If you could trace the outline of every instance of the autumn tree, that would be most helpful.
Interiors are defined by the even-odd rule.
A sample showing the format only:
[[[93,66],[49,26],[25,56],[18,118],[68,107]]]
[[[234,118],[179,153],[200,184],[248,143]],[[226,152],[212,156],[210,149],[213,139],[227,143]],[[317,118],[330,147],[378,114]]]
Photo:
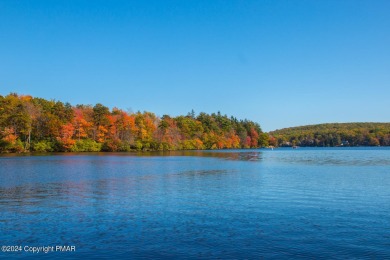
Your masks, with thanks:
[[[6,96],[0,96],[0,152],[39,151],[43,152],[54,151],[120,151],[143,150],[210,149],[256,148],[284,140],[292,140],[297,143],[308,143],[336,145],[348,138],[351,144],[364,142],[369,145],[390,144],[390,138],[387,126],[377,126],[372,129],[363,128],[351,132],[341,131],[334,133],[305,133],[305,136],[295,136],[283,134],[275,134],[274,137],[262,132],[258,124],[249,120],[242,120],[224,115],[219,112],[210,114],[202,112],[197,115],[192,111],[185,116],[171,117],[167,115],[159,117],[150,112],[138,112],[134,114],[117,108],[111,109],[99,103],[94,106],[86,105],[72,106],[67,103],[12,93]]]

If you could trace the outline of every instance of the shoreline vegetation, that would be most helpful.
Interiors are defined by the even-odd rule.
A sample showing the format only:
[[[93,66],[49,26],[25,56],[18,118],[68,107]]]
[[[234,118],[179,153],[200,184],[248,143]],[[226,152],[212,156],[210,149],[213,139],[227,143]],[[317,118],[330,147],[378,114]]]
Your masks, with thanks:
[[[339,147],[362,146],[390,146],[390,123],[329,123],[325,124],[320,124],[286,128],[269,132],[269,143],[281,147],[285,146],[320,147]]]
[[[68,103],[12,93],[6,96],[0,96],[0,152],[6,153],[39,152],[116,152],[182,150],[225,149],[256,148],[268,145],[268,135],[262,132],[259,124],[248,120],[241,120],[223,115],[219,112],[211,114],[201,113],[197,115],[192,111],[184,116],[171,117],[167,114],[160,117],[150,112],[142,112],[130,113],[117,108],[110,109],[102,104],[73,106]]]
[[[197,116],[193,110],[186,115],[172,117],[165,115],[159,117],[150,112],[126,112],[117,108],[110,109],[102,104],[90,105],[72,105],[58,101],[11,93],[6,96],[0,96],[0,153],[46,152],[118,152],[151,151],[195,150],[230,149],[242,149],[266,147],[294,146],[390,146],[390,123],[353,123],[325,124],[281,129],[267,133],[263,132],[259,124],[249,120],[239,120],[232,116],[223,115],[219,112],[210,114],[201,112]]]

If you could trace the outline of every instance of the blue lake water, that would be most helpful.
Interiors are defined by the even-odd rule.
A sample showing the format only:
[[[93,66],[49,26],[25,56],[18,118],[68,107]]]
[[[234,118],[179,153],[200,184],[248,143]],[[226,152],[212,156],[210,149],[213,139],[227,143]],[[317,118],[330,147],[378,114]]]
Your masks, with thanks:
[[[76,246],[76,252],[51,252],[47,253],[13,252],[0,252],[0,258],[95,259],[199,259],[242,259],[333,258],[338,259],[353,258],[390,259],[390,148],[305,148],[293,149],[204,151],[136,154],[121,153],[117,154],[98,153],[94,154],[60,154],[25,156],[0,155],[0,246],[44,246],[67,245]]]

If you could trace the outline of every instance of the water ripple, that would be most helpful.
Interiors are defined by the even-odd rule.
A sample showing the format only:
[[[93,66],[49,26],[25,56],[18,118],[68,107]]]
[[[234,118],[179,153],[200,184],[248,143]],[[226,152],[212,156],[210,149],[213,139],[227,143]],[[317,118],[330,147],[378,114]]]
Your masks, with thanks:
[[[389,152],[381,149],[367,151],[303,150],[298,151],[290,150],[243,151],[193,152],[189,153],[151,156],[117,155],[86,155],[5,157],[1,160],[0,177],[0,239],[3,244],[55,245],[60,244],[77,245],[77,254],[56,254],[40,255],[36,258],[59,259],[129,259],[169,259],[173,258],[242,259],[272,258],[279,259],[301,258],[314,259],[360,259],[365,258],[390,259],[390,191]],[[30,257],[25,254],[19,254],[15,258]],[[0,258],[9,256],[0,253]]]

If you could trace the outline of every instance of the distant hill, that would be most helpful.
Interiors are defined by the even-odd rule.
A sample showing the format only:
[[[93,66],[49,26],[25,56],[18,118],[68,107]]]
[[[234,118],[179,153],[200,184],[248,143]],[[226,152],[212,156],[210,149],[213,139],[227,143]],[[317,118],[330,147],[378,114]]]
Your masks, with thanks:
[[[364,123],[330,123],[286,128],[269,132],[270,138],[270,145],[279,146],[359,146],[390,146],[390,123],[380,123],[366,122]]]

